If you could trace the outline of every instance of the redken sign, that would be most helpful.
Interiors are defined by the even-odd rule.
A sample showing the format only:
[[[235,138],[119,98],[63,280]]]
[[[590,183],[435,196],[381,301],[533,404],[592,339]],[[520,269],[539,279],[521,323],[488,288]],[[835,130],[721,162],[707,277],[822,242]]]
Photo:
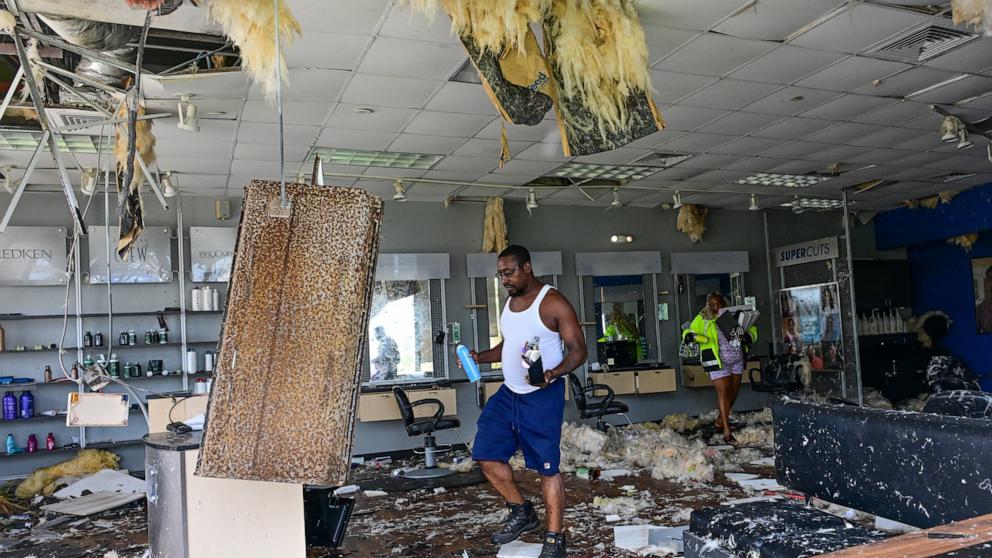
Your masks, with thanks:
[[[8,227],[4,233],[0,234],[0,286],[31,286],[64,285],[68,277],[65,271],[66,257],[66,232],[64,228],[50,227]]]
[[[191,262],[192,280],[196,282],[228,282],[230,278],[237,233],[238,228],[230,227],[190,227]]]
[[[775,265],[781,267],[797,265],[811,262],[838,258],[839,253],[837,236],[820,239],[773,249]]]
[[[169,229],[160,227],[149,227],[144,230],[132,248],[126,261],[117,255],[118,227],[110,227],[110,275],[112,283],[166,283],[172,281],[171,244],[171,234]],[[89,283],[107,283],[107,251],[106,226],[90,226],[88,236],[89,262]]]

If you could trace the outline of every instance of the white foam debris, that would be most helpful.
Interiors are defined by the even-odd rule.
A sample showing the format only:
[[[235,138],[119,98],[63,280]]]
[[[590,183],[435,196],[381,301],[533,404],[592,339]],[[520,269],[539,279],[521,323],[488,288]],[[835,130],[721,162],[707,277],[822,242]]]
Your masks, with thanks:
[[[384,497],[388,495],[388,493],[384,491],[378,490],[365,490],[363,493],[365,497],[370,498],[380,497]]]
[[[501,546],[498,551],[497,558],[539,558],[542,548],[541,544],[523,542],[518,540]]]
[[[689,521],[692,512],[694,511],[693,508],[685,507],[680,510],[674,514],[671,518],[671,522],[677,524],[681,524]]]
[[[640,511],[654,506],[654,501],[650,492],[646,491],[642,491],[637,497],[610,497],[596,496],[593,501],[593,506],[600,510],[604,516],[617,515],[626,518],[636,517]]]
[[[434,495],[438,495],[446,493],[448,491],[443,487],[435,487],[433,491]]]

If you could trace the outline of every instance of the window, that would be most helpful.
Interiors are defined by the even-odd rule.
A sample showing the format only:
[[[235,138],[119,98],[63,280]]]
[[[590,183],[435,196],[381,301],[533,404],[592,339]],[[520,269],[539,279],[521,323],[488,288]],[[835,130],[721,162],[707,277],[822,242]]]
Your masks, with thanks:
[[[625,367],[653,361],[652,339],[653,331],[649,332],[644,293],[646,289],[642,275],[626,275],[622,276],[592,277],[593,299],[593,308],[595,319],[596,361],[616,367]]]
[[[435,365],[433,301],[440,298],[440,293],[434,293],[430,280],[395,280],[375,282],[370,313],[367,355],[367,372],[365,379],[370,383],[407,382],[436,377],[435,371],[444,367]]]

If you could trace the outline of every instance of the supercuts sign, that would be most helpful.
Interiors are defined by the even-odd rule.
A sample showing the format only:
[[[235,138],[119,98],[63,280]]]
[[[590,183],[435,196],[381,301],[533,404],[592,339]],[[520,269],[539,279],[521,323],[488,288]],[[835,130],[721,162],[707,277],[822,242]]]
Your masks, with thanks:
[[[776,267],[783,267],[824,260],[837,258],[839,254],[837,236],[825,238],[791,245],[774,249],[774,259]]]
[[[66,259],[66,233],[64,228],[52,227],[8,227],[4,233],[0,234],[0,286],[36,286],[65,284],[67,276],[65,271]]]

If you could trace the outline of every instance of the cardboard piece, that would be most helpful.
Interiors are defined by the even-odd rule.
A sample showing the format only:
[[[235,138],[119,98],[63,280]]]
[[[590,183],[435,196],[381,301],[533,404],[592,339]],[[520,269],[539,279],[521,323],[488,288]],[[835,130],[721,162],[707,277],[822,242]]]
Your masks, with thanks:
[[[672,527],[651,525],[614,526],[614,545],[619,548],[643,555],[659,554],[666,549],[670,549],[672,554],[679,554],[683,552],[683,533],[689,526]]]
[[[127,426],[129,414],[129,400],[127,394],[115,393],[86,393],[70,392],[68,396],[66,426],[74,427],[79,426]]]
[[[113,469],[104,469],[69,485],[53,494],[57,499],[76,498],[82,496],[84,491],[95,492],[140,493],[146,493],[146,485],[145,481]]]
[[[528,543],[520,541],[515,541],[501,546],[500,547],[496,558],[539,558],[543,545],[534,543]]]

